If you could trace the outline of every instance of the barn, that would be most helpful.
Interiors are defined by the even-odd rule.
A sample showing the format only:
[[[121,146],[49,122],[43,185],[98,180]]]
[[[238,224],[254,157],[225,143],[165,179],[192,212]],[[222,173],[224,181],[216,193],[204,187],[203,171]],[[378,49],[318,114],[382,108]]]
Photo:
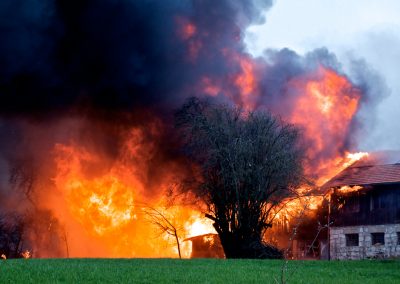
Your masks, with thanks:
[[[387,152],[383,154],[377,154],[359,161],[344,170],[325,184],[322,188],[329,193],[330,203],[330,223],[328,237],[330,259],[355,259],[400,257],[400,155],[396,152]]]

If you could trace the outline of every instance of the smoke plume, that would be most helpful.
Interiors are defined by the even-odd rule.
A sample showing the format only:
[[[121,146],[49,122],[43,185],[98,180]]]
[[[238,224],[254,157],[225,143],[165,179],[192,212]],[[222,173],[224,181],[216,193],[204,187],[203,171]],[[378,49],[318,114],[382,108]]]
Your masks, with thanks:
[[[68,228],[86,244],[86,251],[81,252],[81,243],[70,241],[70,254],[80,256],[107,255],[114,256],[149,255],[142,252],[99,250],[99,242],[89,241],[91,234],[78,227],[86,224],[68,204],[73,199],[64,188],[76,188],[76,177],[107,184],[109,180],[102,177],[112,175],[111,180],[135,188],[135,194],[147,199],[162,195],[167,185],[190,173],[179,153],[173,133],[172,112],[191,96],[211,98],[219,102],[231,103],[247,109],[268,109],[285,120],[305,127],[306,140],[312,150],[308,151],[310,172],[326,173],[325,162],[357,147],[355,137],[361,132],[364,113],[382,97],[384,85],[373,83],[380,80],[379,76],[368,71],[364,64],[355,64],[351,73],[346,74],[334,54],[323,47],[301,56],[290,50],[266,50],[263,57],[253,58],[246,50],[243,39],[247,26],[264,21],[263,14],[273,3],[269,0],[218,0],[163,1],[151,0],[84,0],[80,1],[58,0],[3,0],[0,5],[0,212],[37,213],[38,218],[29,218],[29,233],[25,245],[43,253],[37,256],[66,256],[59,251],[67,237],[65,233]],[[51,236],[57,249],[50,251],[38,237],[49,222],[58,228]],[[324,105],[322,115],[312,104],[320,99]],[[318,97],[321,92],[330,94],[330,98]],[[313,122],[317,123],[313,128],[306,128]],[[96,227],[97,233],[106,229]],[[343,112],[349,115],[342,120]],[[73,165],[80,169],[69,169]]]

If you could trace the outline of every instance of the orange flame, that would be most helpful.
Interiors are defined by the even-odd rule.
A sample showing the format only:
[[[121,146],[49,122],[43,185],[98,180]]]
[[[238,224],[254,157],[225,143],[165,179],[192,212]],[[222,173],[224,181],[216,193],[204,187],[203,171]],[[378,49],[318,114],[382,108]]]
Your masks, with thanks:
[[[156,208],[176,228],[180,242],[191,235],[215,232],[210,221],[204,219],[199,211],[190,207],[177,205],[168,206],[161,193],[168,187],[169,180],[160,185],[160,194],[150,197],[146,196],[143,184],[139,178],[140,166],[144,167],[147,157],[144,153],[151,155],[151,145],[141,143],[141,130],[133,129],[125,144],[122,148],[123,155],[113,163],[111,167],[102,168],[102,164],[107,164],[107,159],[89,150],[74,144],[68,145],[57,144],[55,148],[55,153],[58,170],[54,181],[58,192],[49,203],[58,218],[64,222],[70,237],[67,241],[69,248],[69,255],[73,257],[91,257],[95,256],[108,257],[178,257],[176,240],[150,220],[146,214],[145,206]],[[191,249],[188,242],[180,243],[182,252],[183,257],[190,257]]]
[[[160,230],[147,219],[143,209],[144,203],[154,208],[164,208],[162,211],[177,229],[180,241],[192,236],[215,233],[212,222],[202,216],[201,212],[188,206],[168,206],[161,196],[173,179],[168,177],[160,181],[158,194],[149,197],[140,173],[146,171],[154,149],[151,143],[143,143],[141,130],[135,127],[126,138],[125,143],[121,148],[121,156],[111,162],[96,151],[74,144],[59,144],[55,146],[55,157],[57,172],[54,181],[57,191],[47,197],[48,206],[56,213],[56,217],[64,223],[69,236],[67,241],[70,257],[177,257],[177,247],[173,238]],[[294,99],[296,106],[285,114],[285,119],[302,127],[307,140],[311,146],[306,154],[310,162],[306,165],[306,173],[316,173],[318,185],[323,183],[343,169],[368,154],[366,153],[351,154],[344,151],[346,138],[350,130],[351,123],[359,105],[360,91],[352,86],[347,78],[321,66],[312,77],[298,77],[289,82],[288,87],[296,92]],[[234,98],[247,109],[253,109],[259,92],[257,82],[257,64],[248,57],[228,54],[235,63],[239,63],[240,69],[231,79],[231,83],[240,91],[239,98]],[[289,202],[282,211],[276,212],[278,221],[287,222],[307,205],[308,208],[315,209],[321,201],[321,197],[305,197],[297,201]],[[205,77],[199,83],[205,93],[212,96],[218,96],[223,89],[221,79]],[[181,33],[182,39],[195,44],[197,28],[185,21]],[[183,257],[189,257],[191,249],[187,241],[181,244]],[[299,193],[309,190],[299,188]],[[175,169],[168,169],[172,176]]]
[[[26,259],[27,259],[31,258],[31,254],[29,250],[25,250],[25,251],[21,253],[21,256]]]
[[[347,193],[359,191],[359,190],[363,188],[360,186],[343,186],[338,189],[338,191],[341,193]]]
[[[236,77],[234,81],[235,84],[239,89],[241,93],[242,98],[245,98],[251,95],[254,95],[254,93],[256,89],[256,78],[254,72],[255,72],[254,68],[254,64],[252,60],[249,58],[245,57],[241,57],[239,58],[238,58],[241,69],[241,71]]]
[[[297,98],[295,102],[296,106],[289,117],[290,121],[301,126],[304,130],[304,134],[310,145],[308,149],[307,156],[310,161],[306,168],[308,173],[314,173],[319,177],[318,184],[321,184],[338,172],[343,162],[343,154],[342,149],[348,135],[353,118],[358,108],[359,100],[361,95],[359,90],[353,87],[346,77],[340,75],[331,70],[321,66],[317,71],[315,78],[311,80],[297,79],[293,80],[290,84],[296,91],[301,93]]]
[[[188,231],[188,236],[186,237],[190,237],[211,233],[216,233],[216,232],[212,224],[213,222],[209,219],[203,218],[199,215],[197,215],[197,219],[195,215],[195,221],[192,223],[187,224],[186,229],[187,233]]]

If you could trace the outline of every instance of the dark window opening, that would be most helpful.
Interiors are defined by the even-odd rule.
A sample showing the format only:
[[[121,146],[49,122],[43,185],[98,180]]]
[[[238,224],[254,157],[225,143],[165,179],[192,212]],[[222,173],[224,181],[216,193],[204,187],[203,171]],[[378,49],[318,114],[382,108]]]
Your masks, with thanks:
[[[371,234],[372,240],[372,245],[384,245],[385,243],[384,237],[384,233],[373,233]]]
[[[359,234],[348,234],[344,235],[346,236],[346,246],[358,246],[359,244]]]
[[[375,193],[371,195],[370,204],[370,211],[374,210],[381,209],[389,208],[391,203],[391,196],[387,194],[381,193]]]
[[[400,245],[400,232],[397,232],[397,245]]]

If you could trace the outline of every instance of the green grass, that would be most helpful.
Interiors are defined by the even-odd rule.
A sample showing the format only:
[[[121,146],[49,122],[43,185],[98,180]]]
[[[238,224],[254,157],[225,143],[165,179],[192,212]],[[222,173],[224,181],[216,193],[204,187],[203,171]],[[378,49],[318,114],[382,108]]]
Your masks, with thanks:
[[[279,279],[282,261],[274,260],[229,260],[207,259],[188,260],[166,259],[27,259],[0,261],[0,283],[56,283],[60,282],[69,283],[153,283],[274,283],[274,277]],[[400,260],[377,261],[366,261],[289,261],[288,273],[294,271],[293,277],[289,278],[288,283],[396,283],[400,283]]]

